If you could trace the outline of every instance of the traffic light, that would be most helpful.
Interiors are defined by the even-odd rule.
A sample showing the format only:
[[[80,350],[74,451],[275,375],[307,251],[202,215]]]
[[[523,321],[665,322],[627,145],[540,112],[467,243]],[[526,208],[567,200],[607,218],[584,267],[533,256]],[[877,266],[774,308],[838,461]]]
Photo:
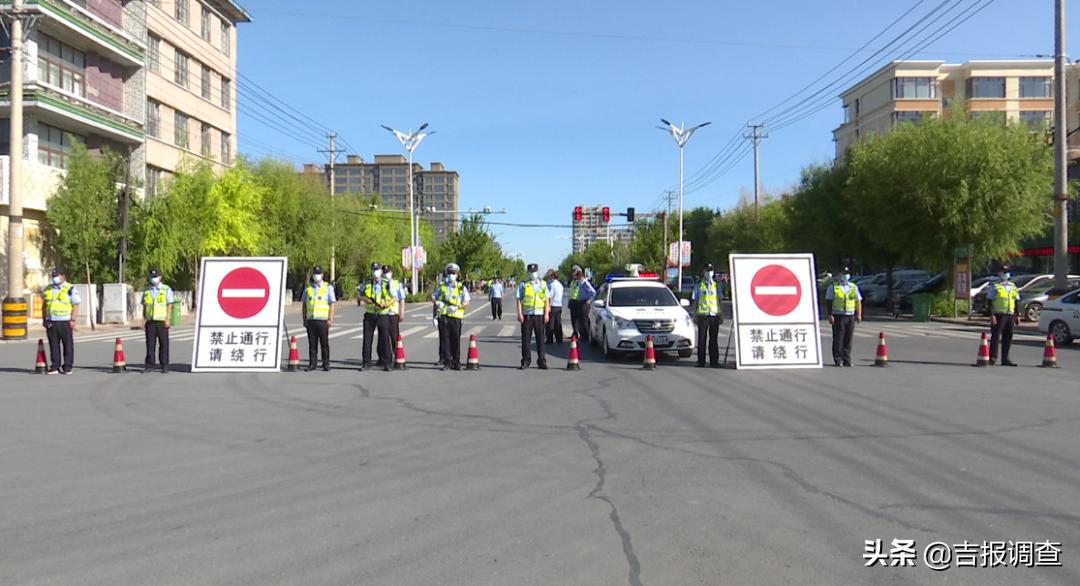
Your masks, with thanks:
[[[583,222],[583,210],[582,206],[575,206],[573,214],[573,218],[575,222]]]
[[[628,224],[629,223],[633,223],[635,218],[635,208],[631,207],[630,207],[628,208],[627,209],[626,216]]]
[[[601,209],[602,221],[606,223],[610,222],[610,208],[606,206]]]

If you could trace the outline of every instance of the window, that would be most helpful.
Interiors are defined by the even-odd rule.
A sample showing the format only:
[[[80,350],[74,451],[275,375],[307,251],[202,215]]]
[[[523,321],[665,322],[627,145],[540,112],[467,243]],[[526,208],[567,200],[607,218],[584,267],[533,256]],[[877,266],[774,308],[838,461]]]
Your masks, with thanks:
[[[162,188],[163,170],[159,168],[151,166],[146,166],[146,192],[147,196],[152,197],[160,193],[160,189]]]
[[[204,99],[209,100],[211,99],[211,71],[209,67],[205,65],[202,66],[201,81],[201,95]]]
[[[212,156],[211,151],[211,125],[202,122],[201,129],[201,155],[208,158]]]
[[[1000,99],[1005,97],[1005,77],[973,77],[968,80],[968,97],[973,99],[986,98],[995,98]]]
[[[1021,77],[1019,80],[1021,98],[1053,98],[1052,77]]]
[[[631,286],[612,288],[610,307],[628,306],[635,307],[656,307],[677,306],[678,303],[671,291],[665,287],[638,287]]]
[[[175,52],[175,58],[174,81],[179,85],[186,88],[188,85],[188,68],[190,57],[178,49]]]
[[[1020,121],[1024,123],[1033,130],[1041,130],[1047,128],[1050,122],[1051,114],[1049,111],[1021,111],[1019,114]]]
[[[82,52],[43,34],[39,34],[38,69],[38,76],[40,82],[57,87],[79,96],[85,95],[85,56]]]
[[[76,142],[84,142],[80,136],[39,122],[38,159],[39,163],[63,169],[71,153],[72,145]]]
[[[161,38],[151,34],[148,38],[147,65],[150,70],[156,73],[160,72],[160,58]]]
[[[221,88],[220,103],[221,107],[227,111],[229,111],[232,97],[231,90],[231,80],[223,77],[221,79]]]
[[[186,26],[189,22],[189,0],[174,0],[174,13],[175,19]]]
[[[231,50],[231,31],[229,23],[223,20],[220,23],[220,48],[223,53],[230,56]]]
[[[146,127],[147,135],[154,138],[160,138],[160,113],[161,107],[160,103],[152,100],[147,100],[146,123]]]
[[[894,98],[899,99],[932,99],[937,98],[937,83],[935,79],[927,77],[899,77],[894,80]]]
[[[979,121],[988,121],[1003,126],[1005,125],[1007,120],[1006,113],[1003,111],[975,111],[971,113],[971,119]]]
[[[189,128],[188,126],[189,116],[177,110],[174,114],[174,144],[178,147],[186,149],[189,144]]]
[[[935,112],[915,111],[902,111],[893,113],[893,119],[895,123],[910,122],[917,122],[927,117],[933,116]]]
[[[209,9],[203,5],[201,13],[201,17],[200,36],[205,40],[209,42],[211,37],[210,28],[211,18]]]
[[[221,135],[221,144],[220,148],[221,152],[221,161],[225,164],[231,164],[231,137],[228,133],[222,132]]]

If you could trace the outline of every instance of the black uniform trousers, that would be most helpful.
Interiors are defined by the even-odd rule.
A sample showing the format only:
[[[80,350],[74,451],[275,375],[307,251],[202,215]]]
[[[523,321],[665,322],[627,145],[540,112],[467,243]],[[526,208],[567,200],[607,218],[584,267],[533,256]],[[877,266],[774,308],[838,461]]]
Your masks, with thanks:
[[[362,361],[365,368],[372,366],[371,358],[373,342],[375,345],[378,357],[385,365],[392,365],[393,361],[390,338],[390,318],[397,316],[381,315],[373,313],[364,313],[363,330]],[[375,341],[376,335],[379,339]]]
[[[155,367],[155,347],[157,351],[157,363],[163,371],[169,367],[169,331],[164,321],[157,321],[151,320],[146,322],[145,329],[146,353],[144,364],[147,369]]]
[[[546,358],[544,346],[545,325],[543,315],[524,315],[524,321],[521,326],[521,346],[522,354],[521,365],[528,367],[531,363],[530,338],[535,336],[537,351],[537,360],[539,366],[546,366]]]
[[[329,325],[327,320],[323,320],[307,319],[306,326],[309,350],[309,359],[308,364],[310,368],[314,369],[316,365],[316,360],[319,349],[321,348],[322,367],[329,367],[330,352],[329,347]]]
[[[74,353],[74,347],[73,332],[69,321],[46,321],[46,329],[50,350],[51,370],[71,371],[73,365]],[[61,345],[63,358],[61,363]]]
[[[853,336],[855,325],[855,315],[833,314],[834,322],[832,326],[833,343],[832,344],[832,352],[834,363],[838,365],[840,364],[851,365],[851,351]]]
[[[491,297],[491,311],[493,320],[502,319],[502,298],[498,297]]]
[[[589,326],[587,310],[588,305],[580,300],[570,300],[569,305],[573,330],[579,341],[588,342],[590,338]]]
[[[440,339],[440,362],[445,365],[454,368],[460,368],[460,339],[463,319],[459,318],[447,316],[443,316],[439,319]]]
[[[550,344],[554,342],[561,344],[563,340],[563,330],[561,318],[562,312],[562,307],[558,307],[552,306],[550,310],[549,320],[546,326],[546,342]]]
[[[719,366],[719,352],[718,339],[719,325],[723,322],[722,316],[696,315],[697,333],[697,364],[701,365],[705,365],[706,349],[706,345],[708,345],[709,365],[715,366]]]
[[[1010,352],[1015,322],[1015,314],[994,314],[995,318],[995,324],[992,328],[991,338],[989,351],[991,363],[997,360],[999,344],[1000,342],[1000,355],[1003,362],[1008,361]]]

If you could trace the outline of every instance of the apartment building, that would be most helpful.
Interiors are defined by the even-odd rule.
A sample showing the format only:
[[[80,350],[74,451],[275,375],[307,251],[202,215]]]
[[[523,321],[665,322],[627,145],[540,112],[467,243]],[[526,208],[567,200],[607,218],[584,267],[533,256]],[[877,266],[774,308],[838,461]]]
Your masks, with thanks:
[[[603,222],[602,213],[603,205],[595,206],[582,206],[582,221],[574,220],[572,224],[572,253],[576,254],[584,252],[593,242],[602,241],[612,244],[620,242],[630,242],[634,235],[634,225],[620,226],[612,226],[610,222]]]
[[[237,46],[236,28],[239,23],[250,22],[250,17],[244,9],[231,0],[146,0],[146,96],[145,100],[146,166],[146,187],[149,194],[155,193],[163,182],[187,161],[208,161],[215,169],[223,170],[233,163],[237,144],[236,80]]]
[[[899,123],[917,120],[921,117],[941,115],[955,106],[962,108],[971,116],[1023,122],[1034,129],[1047,128],[1053,125],[1054,100],[1053,95],[1054,63],[1050,60],[1011,60],[1007,61],[971,61],[961,64],[948,64],[943,61],[894,61],[841,93],[845,121],[834,132],[837,159],[842,158],[851,147],[865,137],[890,130]],[[1080,122],[1080,77],[1076,65],[1069,68],[1069,129],[1076,128]],[[1080,158],[1080,134],[1070,137],[1070,158]]]
[[[373,161],[368,163],[359,155],[348,155],[345,162],[335,165],[334,194],[358,193],[374,195],[378,194],[383,206],[393,209],[407,210],[409,205],[408,173],[409,169],[407,158],[401,155],[375,155]],[[448,235],[457,231],[459,204],[459,175],[457,171],[449,170],[440,162],[432,162],[429,169],[424,169],[423,165],[413,162],[414,204],[418,214],[432,226],[436,241],[442,241]],[[327,165],[308,164],[304,166],[304,174],[323,174],[329,182],[329,169]]]

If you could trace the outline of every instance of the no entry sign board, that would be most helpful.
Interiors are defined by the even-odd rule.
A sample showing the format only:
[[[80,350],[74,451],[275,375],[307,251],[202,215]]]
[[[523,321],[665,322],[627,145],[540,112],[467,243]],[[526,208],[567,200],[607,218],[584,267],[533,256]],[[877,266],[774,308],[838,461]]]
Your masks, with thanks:
[[[202,259],[197,299],[197,318],[192,363],[192,372],[275,372],[280,370],[285,281],[288,260],[283,257],[208,257]]]
[[[822,366],[816,280],[813,256],[809,254],[731,254],[729,258],[733,297],[733,331],[736,342],[736,366],[740,369],[789,368],[810,368]]]

